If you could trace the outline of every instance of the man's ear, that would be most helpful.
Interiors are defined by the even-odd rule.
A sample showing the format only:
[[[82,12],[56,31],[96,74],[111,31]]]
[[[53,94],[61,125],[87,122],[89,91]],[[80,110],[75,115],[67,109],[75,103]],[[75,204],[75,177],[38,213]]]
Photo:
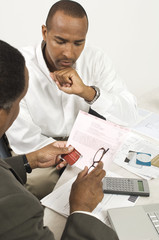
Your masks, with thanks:
[[[7,117],[8,117],[9,111],[6,110],[2,108],[0,108],[0,122],[6,121]]]
[[[0,109],[0,137],[3,135],[6,130],[5,127],[7,120],[7,115],[8,115],[6,110],[5,110],[1,108]]]
[[[7,111],[2,108],[0,108],[0,120],[2,116],[2,118],[5,118],[3,117],[7,115]]]
[[[47,33],[47,27],[44,25],[42,25],[42,33],[43,39],[46,43]]]

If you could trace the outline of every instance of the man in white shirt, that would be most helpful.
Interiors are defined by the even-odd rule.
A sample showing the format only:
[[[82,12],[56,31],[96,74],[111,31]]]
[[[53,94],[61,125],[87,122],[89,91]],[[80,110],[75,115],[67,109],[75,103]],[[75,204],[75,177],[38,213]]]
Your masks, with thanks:
[[[86,36],[88,28],[88,20],[86,12],[79,3],[71,1],[59,1],[52,6],[49,12],[46,22],[46,26],[42,26],[43,41],[38,46],[23,48],[21,51],[25,58],[27,67],[29,71],[30,82],[28,92],[25,97],[21,102],[20,113],[17,119],[7,133],[10,144],[14,152],[18,154],[25,153],[38,149],[56,140],[62,140],[68,137],[79,110],[88,112],[90,108],[98,113],[108,120],[125,125],[130,125],[134,123],[136,119],[136,103],[133,95],[127,89],[125,85],[117,75],[109,58],[98,49],[89,46],[85,46]],[[45,176],[42,181],[45,187],[44,181],[49,179]]]

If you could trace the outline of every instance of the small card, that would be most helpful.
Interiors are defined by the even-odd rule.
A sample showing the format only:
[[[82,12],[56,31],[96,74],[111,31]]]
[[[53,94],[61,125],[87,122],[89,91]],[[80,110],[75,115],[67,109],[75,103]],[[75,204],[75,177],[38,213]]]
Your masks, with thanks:
[[[143,152],[139,152],[131,151],[131,149],[128,153],[127,158],[126,156],[125,162],[129,164],[127,165],[133,166],[131,167],[142,168],[142,166],[151,166],[151,155],[152,154]]]
[[[76,161],[82,156],[75,148],[71,153],[67,154],[63,154],[61,155],[61,159],[66,161],[69,165],[74,165],[72,164],[76,163]]]
[[[151,161],[151,164],[154,166],[159,167],[159,155],[155,156]]]
[[[137,152],[136,163],[140,165],[147,166],[151,166],[151,160],[150,157],[151,159],[151,154],[142,152]]]

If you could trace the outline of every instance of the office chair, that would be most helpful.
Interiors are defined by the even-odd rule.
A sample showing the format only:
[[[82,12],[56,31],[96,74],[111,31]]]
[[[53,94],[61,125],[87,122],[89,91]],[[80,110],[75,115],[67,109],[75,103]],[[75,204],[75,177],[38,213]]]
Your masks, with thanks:
[[[101,115],[97,112],[90,108],[89,107],[89,112],[88,113],[95,116],[104,120],[106,120],[106,118]]]

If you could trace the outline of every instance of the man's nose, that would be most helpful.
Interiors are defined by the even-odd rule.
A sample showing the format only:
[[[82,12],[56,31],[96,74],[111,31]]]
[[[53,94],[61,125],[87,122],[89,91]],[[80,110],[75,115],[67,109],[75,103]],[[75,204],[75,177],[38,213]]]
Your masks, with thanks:
[[[64,48],[63,51],[63,55],[69,59],[73,59],[74,57],[74,49],[73,44],[69,43],[66,43]]]

